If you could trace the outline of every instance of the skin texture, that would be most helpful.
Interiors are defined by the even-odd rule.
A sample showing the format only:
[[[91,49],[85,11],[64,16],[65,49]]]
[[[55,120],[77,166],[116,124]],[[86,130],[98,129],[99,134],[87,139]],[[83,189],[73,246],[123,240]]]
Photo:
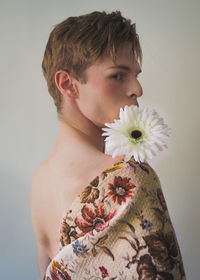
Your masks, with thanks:
[[[58,242],[59,244],[60,225],[66,209],[70,208],[71,203],[85,186],[98,174],[106,168],[118,161],[124,158],[124,155],[113,159],[111,156],[104,154],[105,144],[101,129],[105,123],[114,121],[114,119],[119,118],[120,107],[127,105],[134,105],[138,106],[137,98],[142,96],[142,88],[136,76],[141,72],[139,64],[132,57],[130,44],[126,43],[118,50],[115,64],[110,57],[102,57],[86,70],[87,83],[83,84],[78,81],[68,72],[61,70],[57,71],[55,75],[55,81],[58,88],[63,96],[64,102],[62,117],[59,117],[59,125],[58,136],[55,145],[48,155],[41,163],[33,174],[30,193],[30,200],[33,229],[38,243],[38,263],[41,280],[44,275],[49,262],[59,251]]]

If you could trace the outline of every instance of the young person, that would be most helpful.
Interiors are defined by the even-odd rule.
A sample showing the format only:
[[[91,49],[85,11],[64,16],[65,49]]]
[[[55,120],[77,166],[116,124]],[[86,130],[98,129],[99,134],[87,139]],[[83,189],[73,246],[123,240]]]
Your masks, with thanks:
[[[112,122],[119,117],[119,110],[126,105],[133,105],[138,106],[138,99],[143,93],[142,88],[138,80],[138,75],[141,71],[142,53],[138,35],[134,24],[129,20],[124,18],[119,11],[110,13],[102,12],[96,12],[76,17],[71,17],[56,25],[50,35],[46,47],[42,64],[43,73],[47,82],[48,90],[54,101],[56,107],[59,124],[59,130],[57,140],[54,147],[35,171],[33,175],[30,195],[32,220],[34,232],[38,243],[38,262],[41,279],[45,276],[45,272],[50,262],[59,252],[61,223],[67,209],[71,209],[72,203],[88,184],[92,180],[106,168],[124,159],[124,155],[114,158],[104,153],[105,144],[102,129],[106,123]]]

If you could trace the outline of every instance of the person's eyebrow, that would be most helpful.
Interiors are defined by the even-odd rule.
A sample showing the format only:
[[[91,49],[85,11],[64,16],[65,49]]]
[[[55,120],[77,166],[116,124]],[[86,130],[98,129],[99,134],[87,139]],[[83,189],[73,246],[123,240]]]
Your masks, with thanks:
[[[123,65],[114,65],[116,66],[112,66],[106,69],[112,69],[119,68],[125,70],[129,72],[131,72],[131,70],[129,66]],[[142,72],[142,71],[140,68],[137,72],[138,74]]]

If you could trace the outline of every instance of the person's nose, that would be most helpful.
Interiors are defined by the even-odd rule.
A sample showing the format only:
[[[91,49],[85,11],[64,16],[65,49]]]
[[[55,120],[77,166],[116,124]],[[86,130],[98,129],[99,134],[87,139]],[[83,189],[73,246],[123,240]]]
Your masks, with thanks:
[[[137,79],[136,77],[134,78],[133,79],[130,92],[130,96],[135,96],[137,98],[142,96],[143,95],[143,91],[142,87],[140,83]]]

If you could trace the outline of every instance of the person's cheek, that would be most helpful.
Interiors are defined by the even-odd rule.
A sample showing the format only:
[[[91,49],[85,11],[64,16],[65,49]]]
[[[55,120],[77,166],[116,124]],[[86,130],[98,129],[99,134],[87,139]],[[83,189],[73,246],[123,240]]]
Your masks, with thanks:
[[[102,85],[102,95],[109,98],[113,98],[111,97],[117,98],[119,94],[120,90],[120,88],[118,84],[116,83],[118,82],[111,82],[113,81],[109,82],[109,81],[103,84]]]
[[[119,117],[120,107],[123,105],[124,101],[122,96],[124,95],[122,93],[123,91],[119,83],[115,82],[116,83],[112,82],[113,83],[107,83],[103,85],[102,90],[102,98],[104,101],[104,109],[107,110],[107,118],[106,122],[111,123],[115,120],[113,119],[118,119]]]

